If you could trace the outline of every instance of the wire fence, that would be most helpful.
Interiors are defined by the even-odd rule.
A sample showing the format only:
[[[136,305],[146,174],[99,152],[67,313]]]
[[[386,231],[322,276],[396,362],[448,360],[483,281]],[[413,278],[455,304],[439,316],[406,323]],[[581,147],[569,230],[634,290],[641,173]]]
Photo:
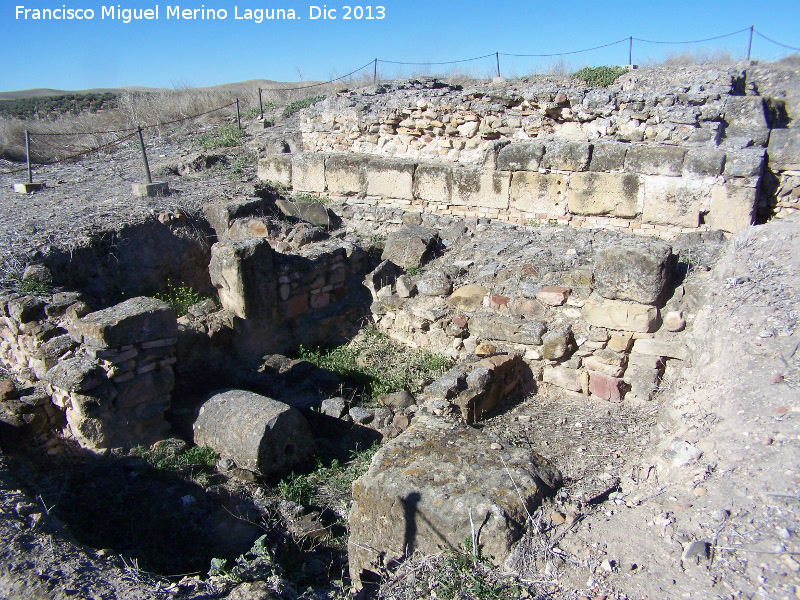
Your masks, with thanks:
[[[327,86],[352,78],[372,67],[373,73],[373,84],[379,81],[379,65],[430,67],[434,66],[461,65],[494,58],[495,73],[499,78],[502,74],[500,58],[560,58],[584,54],[626,43],[628,44],[628,64],[633,64],[634,43],[658,45],[688,45],[705,43],[748,33],[748,41],[746,59],[750,60],[754,35],[782,48],[800,52],[800,47],[792,46],[778,41],[756,30],[754,25],[737,31],[702,39],[675,41],[651,40],[632,36],[588,48],[560,52],[523,54],[517,53],[494,52],[475,57],[448,61],[410,62],[375,58],[362,66],[344,75],[325,81],[306,85],[260,88],[259,91],[299,91]],[[30,132],[30,139],[58,151],[74,153],[37,164],[49,165],[109,149],[124,143],[137,135],[137,127],[80,132]],[[123,137],[76,152],[71,148],[66,148],[47,142],[40,138],[62,136],[74,137],[127,134]],[[237,105],[238,112],[238,100],[206,111],[177,119],[142,126],[140,130],[147,130],[192,120]],[[5,171],[1,171],[0,175],[7,175],[27,170],[27,166]]]

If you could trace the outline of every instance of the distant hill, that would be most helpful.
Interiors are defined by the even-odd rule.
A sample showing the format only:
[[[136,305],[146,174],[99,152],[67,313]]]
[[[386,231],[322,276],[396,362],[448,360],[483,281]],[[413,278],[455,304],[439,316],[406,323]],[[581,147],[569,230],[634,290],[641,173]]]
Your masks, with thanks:
[[[64,90],[45,88],[39,88],[24,90],[0,92],[0,100],[35,98],[51,96],[102,94],[106,93],[117,94],[127,91],[150,92],[156,92],[172,88],[154,88],[138,86],[127,86],[118,88],[100,88],[80,90]],[[187,85],[187,89],[208,90],[222,90],[232,92],[260,87],[267,88],[294,87],[319,83],[314,81],[300,82],[281,82],[263,79],[253,79],[240,82],[231,83],[195,88]]]

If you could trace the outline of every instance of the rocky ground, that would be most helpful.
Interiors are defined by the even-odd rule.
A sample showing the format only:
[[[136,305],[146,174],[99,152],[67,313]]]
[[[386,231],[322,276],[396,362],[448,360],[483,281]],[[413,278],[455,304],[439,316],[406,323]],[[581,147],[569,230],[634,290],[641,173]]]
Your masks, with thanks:
[[[517,555],[515,568],[547,598],[800,598],[799,453],[800,373],[800,218],[796,216],[743,230],[724,245],[721,255],[690,275],[703,292],[688,333],[692,357],[681,367],[671,366],[653,402],[613,404],[550,390],[511,400],[481,427],[500,441],[532,449],[551,460],[564,474],[565,486],[538,511]],[[99,232],[174,212],[198,214],[206,201],[252,194],[253,163],[242,174],[230,172],[238,151],[225,151],[226,168],[197,168],[198,151],[177,136],[163,138],[151,150],[154,172],[167,177],[174,194],[166,198],[133,199],[129,184],[140,179],[139,151],[132,145],[113,155],[42,168],[48,188],[30,197],[10,193],[11,176],[0,176],[0,250],[8,268],[55,247],[68,249],[84,243]],[[39,481],[33,488],[15,458],[3,456],[0,474],[1,546],[0,595],[12,598],[224,598],[232,586],[185,585],[155,577],[121,558],[74,544],[64,526],[48,516],[47,493],[59,494]],[[269,598],[252,588],[230,598]],[[182,498],[186,490],[162,488],[156,492]],[[492,243],[513,245],[516,233]]]

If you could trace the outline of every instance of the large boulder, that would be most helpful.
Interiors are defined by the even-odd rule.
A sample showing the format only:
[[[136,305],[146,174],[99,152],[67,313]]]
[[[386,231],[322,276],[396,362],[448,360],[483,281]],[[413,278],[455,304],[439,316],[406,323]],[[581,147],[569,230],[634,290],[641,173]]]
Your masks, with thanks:
[[[200,446],[209,446],[224,459],[231,459],[241,468],[265,475],[279,473],[308,461],[313,453],[314,443],[309,425],[299,411],[279,401],[247,391],[232,389],[213,394],[202,406],[194,425],[194,442]]]
[[[403,268],[414,267],[419,267],[432,249],[436,241],[438,234],[435,230],[419,226],[407,226],[389,235],[381,259],[388,260]]]
[[[656,304],[660,299],[672,274],[674,259],[671,246],[658,239],[630,239],[622,243],[609,245],[597,253],[594,273],[595,289],[603,297],[614,300],[625,300],[645,304]]]
[[[500,566],[508,556],[514,542],[519,539],[525,522],[545,493],[561,484],[561,474],[538,455],[526,450],[503,446],[474,428],[437,417],[422,415],[415,418],[407,430],[381,448],[375,456],[368,471],[353,484],[353,504],[349,518],[350,535],[348,544],[350,573],[356,587],[361,587],[362,578],[367,579],[381,559],[388,565],[415,552],[431,555],[440,552],[442,547],[457,548],[476,531],[478,546],[484,556]]]

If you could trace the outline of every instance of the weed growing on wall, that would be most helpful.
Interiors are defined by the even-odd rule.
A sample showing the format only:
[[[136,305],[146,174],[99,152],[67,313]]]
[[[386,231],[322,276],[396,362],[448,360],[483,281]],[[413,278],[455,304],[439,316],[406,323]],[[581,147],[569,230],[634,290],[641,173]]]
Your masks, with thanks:
[[[574,77],[581,80],[594,87],[607,87],[614,83],[616,79],[627,71],[624,67],[612,66],[604,66],[594,67],[584,67],[575,73]]]
[[[369,404],[377,395],[405,390],[411,393],[418,393],[428,383],[443,374],[451,364],[451,360],[442,355],[409,348],[392,340],[385,334],[374,327],[367,327],[347,344],[329,349],[308,349],[301,347],[299,352],[300,358],[310,361],[319,367],[328,369],[353,382],[363,401]]]
[[[307,193],[299,193],[293,196],[293,201],[300,203],[318,203],[323,204],[331,201],[327,198],[323,197],[313,194]]]
[[[291,102],[285,106],[283,112],[283,116],[287,117],[305,108],[307,108],[315,104],[320,101],[325,99],[325,95],[321,95]]]
[[[193,290],[193,288],[185,284],[175,285],[169,281],[164,292],[155,293],[155,298],[163,301],[170,305],[175,311],[177,318],[186,315],[189,307],[206,299],[207,298]]]

